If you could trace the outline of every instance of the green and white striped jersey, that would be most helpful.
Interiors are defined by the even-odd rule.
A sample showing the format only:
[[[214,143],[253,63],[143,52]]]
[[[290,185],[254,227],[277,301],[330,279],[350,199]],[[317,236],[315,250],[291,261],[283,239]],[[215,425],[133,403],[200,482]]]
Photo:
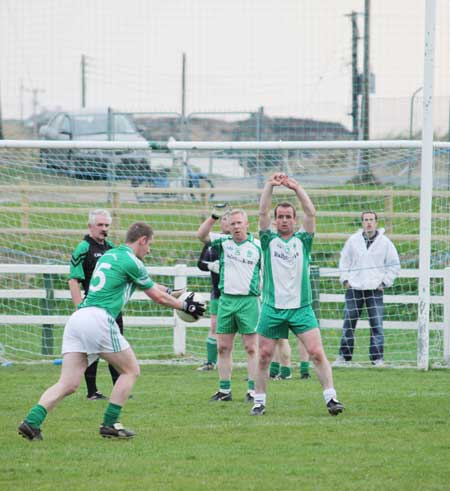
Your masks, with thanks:
[[[91,279],[87,296],[78,308],[95,306],[106,310],[113,318],[117,318],[123,307],[128,301],[136,288],[144,290],[153,287],[154,283],[149,277],[144,265],[140,259],[135,255],[132,249],[125,245],[121,245],[108,251],[98,260]]]
[[[290,239],[285,240],[277,233],[268,230],[259,232],[264,261],[263,290],[263,303],[278,309],[294,309],[310,305],[312,301],[309,271],[310,255],[314,235],[303,231],[294,233]]]
[[[256,296],[260,295],[261,267],[262,253],[259,241],[254,239],[251,234],[247,234],[247,239],[240,243],[236,243],[231,236],[226,236],[213,241],[211,246],[215,248],[219,254],[220,268],[220,273],[219,288],[222,293],[233,295],[252,295]]]

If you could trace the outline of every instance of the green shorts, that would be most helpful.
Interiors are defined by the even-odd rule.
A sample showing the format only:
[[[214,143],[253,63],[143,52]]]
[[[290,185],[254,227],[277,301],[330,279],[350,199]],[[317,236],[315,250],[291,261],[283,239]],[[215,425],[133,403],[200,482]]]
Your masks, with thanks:
[[[218,312],[219,298],[215,298],[217,299],[211,299],[209,303],[209,311],[210,315],[217,315]]]
[[[289,328],[295,335],[300,334],[318,327],[318,323],[311,305],[296,309],[277,309],[266,304],[263,304],[257,328],[257,333],[263,336],[271,339],[288,338]]]
[[[233,334],[237,332],[241,334],[254,334],[256,331],[256,326],[258,322],[259,314],[259,297],[242,295],[232,295],[222,294],[219,299],[219,303],[216,334]]]

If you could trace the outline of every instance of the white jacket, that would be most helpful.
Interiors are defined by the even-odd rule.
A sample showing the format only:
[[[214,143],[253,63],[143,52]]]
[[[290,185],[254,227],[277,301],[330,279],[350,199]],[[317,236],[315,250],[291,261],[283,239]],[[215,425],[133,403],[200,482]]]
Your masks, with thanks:
[[[392,286],[400,270],[400,260],[396,249],[392,242],[384,234],[384,228],[378,229],[378,235],[368,249],[365,242],[362,229],[349,237],[342,250],[339,264],[340,278],[341,283],[348,281],[352,289],[359,290],[372,290],[377,289],[383,282],[386,287]]]

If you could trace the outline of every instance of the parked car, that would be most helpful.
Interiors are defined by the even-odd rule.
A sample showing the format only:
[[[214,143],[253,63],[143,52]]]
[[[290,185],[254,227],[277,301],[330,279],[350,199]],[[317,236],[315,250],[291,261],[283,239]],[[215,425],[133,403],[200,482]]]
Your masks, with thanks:
[[[59,172],[63,172],[78,178],[94,180],[101,179],[131,179],[135,177],[149,174],[151,167],[151,151],[146,149],[138,150],[79,149],[75,148],[66,149],[41,149],[40,156],[41,165]],[[83,110],[79,112],[57,112],[47,124],[41,127],[39,133],[40,139],[52,141],[105,141],[109,140],[122,141],[146,141],[140,133],[130,118],[123,114],[118,114]]]
[[[41,127],[49,122],[53,118],[56,113],[56,111],[43,110],[43,111],[35,115],[30,117],[24,121],[24,125],[26,128],[39,131]]]

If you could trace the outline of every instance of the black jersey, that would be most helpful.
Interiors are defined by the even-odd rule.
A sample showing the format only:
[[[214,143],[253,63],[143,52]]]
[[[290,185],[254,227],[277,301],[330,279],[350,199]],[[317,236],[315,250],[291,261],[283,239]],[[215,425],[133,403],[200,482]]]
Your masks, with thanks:
[[[202,250],[197,264],[199,269],[205,271],[209,271],[207,266],[207,262],[213,262],[219,259],[219,256],[217,250],[211,247],[209,243],[204,246]],[[219,282],[220,277],[218,273],[211,272],[211,286],[212,284],[211,293],[211,299],[217,299],[220,297]]]
[[[114,247],[113,243],[107,240],[102,244],[98,243],[88,235],[86,235],[83,240],[78,244],[73,253],[71,258],[69,279],[77,279],[83,286],[84,291],[86,296],[88,291],[91,278],[97,262],[100,257],[108,250]]]

